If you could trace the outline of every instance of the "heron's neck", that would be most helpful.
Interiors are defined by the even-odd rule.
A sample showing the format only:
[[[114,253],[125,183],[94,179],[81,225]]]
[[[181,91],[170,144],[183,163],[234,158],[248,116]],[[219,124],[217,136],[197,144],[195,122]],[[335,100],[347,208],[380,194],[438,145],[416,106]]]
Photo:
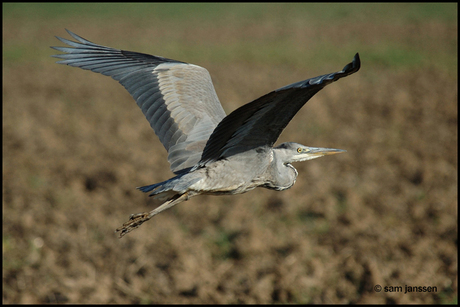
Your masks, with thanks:
[[[277,158],[277,151],[273,149],[273,159],[269,168],[270,186],[266,187],[277,190],[284,190],[288,189],[293,186],[296,180],[298,173],[296,169],[289,163],[285,163],[279,156]]]

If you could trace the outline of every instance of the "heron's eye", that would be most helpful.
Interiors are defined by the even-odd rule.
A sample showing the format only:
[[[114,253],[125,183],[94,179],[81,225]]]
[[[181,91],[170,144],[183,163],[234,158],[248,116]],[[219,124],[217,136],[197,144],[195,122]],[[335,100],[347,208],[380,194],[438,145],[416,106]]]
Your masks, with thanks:
[[[300,149],[299,147],[297,150],[298,153],[301,153],[302,151],[301,147]]]

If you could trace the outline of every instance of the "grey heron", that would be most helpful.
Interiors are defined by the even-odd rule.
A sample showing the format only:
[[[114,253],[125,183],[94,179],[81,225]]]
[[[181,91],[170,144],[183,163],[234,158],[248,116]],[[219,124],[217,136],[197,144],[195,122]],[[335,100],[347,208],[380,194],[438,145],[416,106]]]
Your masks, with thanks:
[[[298,173],[291,163],[309,160],[346,151],[338,149],[310,147],[291,142],[274,145],[282,131],[305,103],[325,86],[358,71],[360,67],[359,53],[340,71],[312,78],[282,87],[238,108],[227,116],[219,101],[207,70],[199,66],[158,56],[116,49],[93,43],[67,30],[75,41],[57,37],[60,41],[71,47],[51,47],[65,53],[52,56],[61,59],[58,63],[93,71],[111,77],[124,86],[134,99],[167,151],[170,168],[175,176],[160,183],[139,187],[139,190],[165,202],[152,211],[131,215],[128,221],[116,230],[120,232],[120,238],[157,214],[199,194],[240,194],[261,187],[281,191],[293,187]]]

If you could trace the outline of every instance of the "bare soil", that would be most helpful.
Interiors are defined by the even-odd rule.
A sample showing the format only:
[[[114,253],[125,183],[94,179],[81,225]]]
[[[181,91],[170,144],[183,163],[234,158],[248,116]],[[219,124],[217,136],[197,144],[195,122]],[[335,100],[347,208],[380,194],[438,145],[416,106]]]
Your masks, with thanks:
[[[458,285],[457,238],[458,226],[457,77],[435,66],[406,69],[391,69],[366,63],[366,54],[362,53],[362,70],[325,88],[300,111],[278,141],[295,141],[306,145],[346,149],[347,153],[296,164],[300,176],[293,188],[283,192],[260,189],[238,196],[199,196],[164,212],[120,240],[114,232],[132,213],[144,212],[160,204],[134,188],[172,177],[164,149],[132,99],[118,83],[101,75],[55,64],[52,59],[3,66],[3,303],[449,303],[456,302]],[[353,57],[351,53],[348,61],[312,70],[247,61],[223,63],[201,62],[211,73],[226,112],[283,85],[340,69]],[[94,36],[88,25],[74,31],[91,40],[104,44],[103,25],[94,23]],[[49,34],[67,37],[62,28],[40,28],[43,48],[57,43]],[[456,33],[438,25],[439,35],[446,40],[456,40]],[[405,292],[406,286],[425,287],[425,292]],[[6,43],[21,29],[4,31]],[[137,27],[120,37],[144,35]]]

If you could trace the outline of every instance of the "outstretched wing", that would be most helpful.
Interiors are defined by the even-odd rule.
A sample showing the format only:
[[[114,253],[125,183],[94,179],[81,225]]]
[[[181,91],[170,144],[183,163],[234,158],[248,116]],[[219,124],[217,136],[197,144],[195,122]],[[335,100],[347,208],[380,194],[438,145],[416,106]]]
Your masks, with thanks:
[[[51,47],[66,54],[52,55],[63,60],[57,62],[103,74],[111,77],[123,85],[133,97],[168,152],[168,160],[172,171],[178,173],[182,170],[193,166],[199,161],[206,143],[213,130],[226,115],[218,99],[209,74],[207,70],[198,66],[157,56],[111,48],[92,43],[67,30],[67,31],[77,42],[58,37],[60,41],[72,47]]]
[[[235,110],[221,121],[210,137],[203,152],[199,165],[204,165],[209,162],[213,161],[262,146],[273,146],[281,133],[293,117],[307,101],[319,91],[327,85],[331,83],[358,71],[360,67],[360,63],[359,54],[356,54],[352,62],[345,66],[343,70],[338,72],[324,75],[291,84],[269,93]]]

